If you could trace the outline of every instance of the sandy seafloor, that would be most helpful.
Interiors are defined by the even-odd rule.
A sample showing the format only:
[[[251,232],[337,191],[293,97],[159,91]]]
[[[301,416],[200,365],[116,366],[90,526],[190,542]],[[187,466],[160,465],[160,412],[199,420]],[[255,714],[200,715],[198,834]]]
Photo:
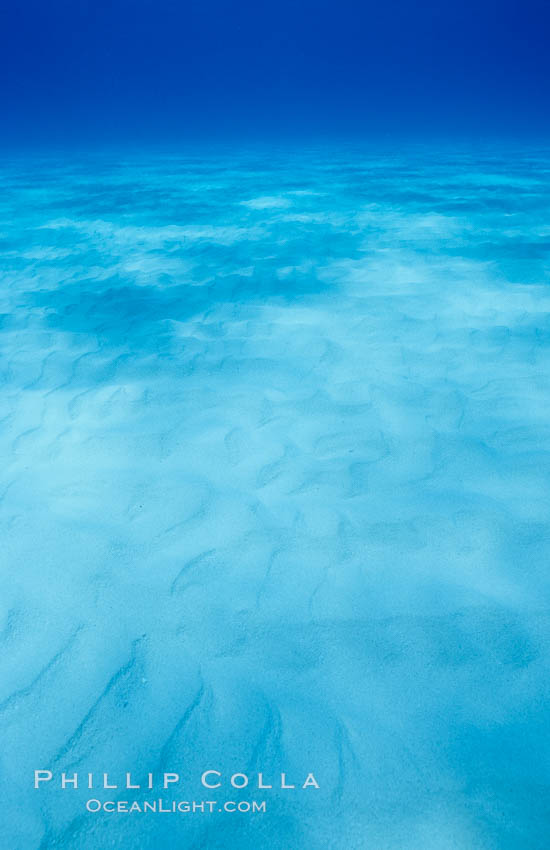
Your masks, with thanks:
[[[271,150],[4,157],[0,178],[2,404],[0,489],[3,610],[0,626],[0,813],[4,850],[143,850],[207,848],[234,850],[531,850],[548,847],[550,828],[550,321],[550,161],[541,150],[416,148],[397,150]],[[62,771],[180,771],[183,784],[163,799],[268,800],[265,815],[86,815],[87,791],[32,789],[34,768]],[[205,768],[302,779],[313,770],[321,790],[204,794],[196,781]]]

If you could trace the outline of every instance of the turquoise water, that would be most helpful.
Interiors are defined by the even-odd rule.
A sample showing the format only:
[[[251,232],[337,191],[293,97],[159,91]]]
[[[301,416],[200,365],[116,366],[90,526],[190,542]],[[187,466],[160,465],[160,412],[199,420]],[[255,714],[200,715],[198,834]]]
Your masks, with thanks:
[[[420,850],[547,847],[549,825],[550,615],[549,611],[550,159],[542,150],[417,148],[405,150],[268,150],[5,159],[1,169],[2,377],[0,500],[4,560],[0,710],[3,846],[15,850],[58,848],[234,848]],[[267,800],[264,814],[90,814],[84,807],[89,799]],[[58,790],[61,771],[140,777],[169,770],[181,773],[181,785],[161,792]],[[321,788],[204,792],[198,780],[205,769],[276,779],[282,771],[299,786],[312,771]],[[50,769],[56,778],[34,790],[33,770]]]

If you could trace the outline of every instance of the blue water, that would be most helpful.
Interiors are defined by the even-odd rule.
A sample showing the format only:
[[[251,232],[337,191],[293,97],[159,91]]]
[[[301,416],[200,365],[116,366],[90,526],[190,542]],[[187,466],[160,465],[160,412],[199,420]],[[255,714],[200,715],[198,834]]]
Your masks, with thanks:
[[[9,850],[209,848],[244,850],[531,850],[548,847],[550,778],[550,572],[550,394],[550,158],[542,149],[407,147],[403,149],[271,149],[5,158],[1,170],[0,230],[2,384],[0,498],[4,560],[0,707],[3,846]],[[183,785],[159,794],[167,800],[268,800],[265,814],[89,814],[87,789],[32,788],[34,769],[142,777],[149,771],[180,771]],[[321,789],[204,793],[197,780],[206,768],[278,777],[300,784],[312,770]],[[96,792],[101,799],[129,799],[129,791]]]

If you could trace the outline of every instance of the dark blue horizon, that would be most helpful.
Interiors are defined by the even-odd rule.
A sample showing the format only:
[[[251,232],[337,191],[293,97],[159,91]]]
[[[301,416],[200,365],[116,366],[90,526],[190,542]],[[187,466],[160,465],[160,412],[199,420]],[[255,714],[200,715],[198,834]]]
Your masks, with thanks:
[[[547,49],[550,13],[541,0],[437,3],[433,0],[394,0],[386,5],[348,0],[336,3],[308,1],[231,5],[225,0],[204,3],[151,0],[103,2],[55,0],[47,5],[36,2],[2,3],[0,25],[0,63],[2,70],[2,136],[4,145],[97,144],[233,139],[445,137],[545,137],[549,124],[548,93],[550,55]]]

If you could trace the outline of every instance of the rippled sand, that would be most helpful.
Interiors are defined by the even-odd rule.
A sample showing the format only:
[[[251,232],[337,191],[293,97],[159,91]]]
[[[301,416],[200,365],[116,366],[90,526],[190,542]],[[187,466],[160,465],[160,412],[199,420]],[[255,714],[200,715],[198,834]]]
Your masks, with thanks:
[[[396,154],[358,150],[82,157],[5,160],[1,172],[0,229],[2,382],[0,500],[4,562],[0,708],[2,817],[8,850],[210,848],[229,850],[465,850],[545,847],[549,830],[550,548],[550,322],[550,161],[541,152],[412,150]],[[31,787],[35,768],[69,772],[180,771],[183,785],[164,799],[208,799],[197,784],[203,769],[286,775],[298,784],[313,770],[321,790],[241,792],[242,799],[268,799],[266,815],[90,815],[83,809],[90,792]]]

